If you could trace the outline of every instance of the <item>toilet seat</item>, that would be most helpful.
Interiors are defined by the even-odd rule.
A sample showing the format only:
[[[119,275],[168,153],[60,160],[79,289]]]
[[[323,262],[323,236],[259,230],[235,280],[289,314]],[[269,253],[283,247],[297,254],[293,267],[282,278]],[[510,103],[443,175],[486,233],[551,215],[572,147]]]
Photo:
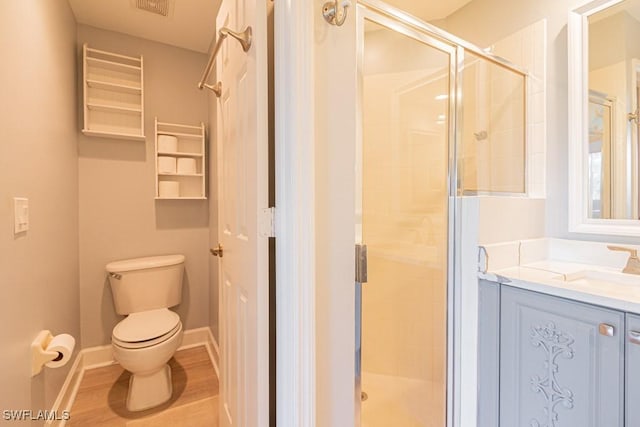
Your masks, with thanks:
[[[131,314],[117,324],[112,333],[112,343],[121,347],[132,349],[149,347],[160,343],[170,338],[180,330],[182,326],[178,314],[166,308],[146,311]]]

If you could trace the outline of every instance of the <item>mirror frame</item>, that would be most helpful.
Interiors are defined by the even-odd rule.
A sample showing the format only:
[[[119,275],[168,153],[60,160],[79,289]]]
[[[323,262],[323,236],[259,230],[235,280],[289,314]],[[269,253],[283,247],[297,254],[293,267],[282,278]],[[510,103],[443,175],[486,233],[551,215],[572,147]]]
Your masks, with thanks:
[[[586,173],[586,159],[584,142],[588,137],[587,125],[588,119],[588,17],[602,10],[620,3],[625,0],[594,0],[586,3],[580,7],[569,12],[568,21],[568,172],[568,224],[569,232],[608,235],[631,236],[640,236],[640,220],[632,219],[596,219],[588,218],[588,202],[587,198],[588,180]]]

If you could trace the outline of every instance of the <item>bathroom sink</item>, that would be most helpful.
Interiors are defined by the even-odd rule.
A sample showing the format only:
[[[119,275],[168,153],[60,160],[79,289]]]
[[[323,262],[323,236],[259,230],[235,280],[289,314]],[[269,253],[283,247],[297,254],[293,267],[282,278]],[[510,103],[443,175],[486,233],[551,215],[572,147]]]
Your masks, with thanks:
[[[605,271],[589,270],[582,270],[577,272],[565,274],[563,280],[567,282],[587,284],[610,284],[640,286],[640,275],[637,275],[621,273]]]

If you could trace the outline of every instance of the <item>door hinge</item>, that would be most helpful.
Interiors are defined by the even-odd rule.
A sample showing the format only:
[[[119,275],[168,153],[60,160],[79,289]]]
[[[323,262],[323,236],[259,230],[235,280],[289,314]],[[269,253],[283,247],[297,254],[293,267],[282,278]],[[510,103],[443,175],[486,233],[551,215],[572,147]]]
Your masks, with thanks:
[[[367,246],[363,244],[355,244],[355,281],[362,284],[367,282]]]
[[[260,217],[259,232],[261,237],[275,237],[275,207],[271,207],[262,209]]]

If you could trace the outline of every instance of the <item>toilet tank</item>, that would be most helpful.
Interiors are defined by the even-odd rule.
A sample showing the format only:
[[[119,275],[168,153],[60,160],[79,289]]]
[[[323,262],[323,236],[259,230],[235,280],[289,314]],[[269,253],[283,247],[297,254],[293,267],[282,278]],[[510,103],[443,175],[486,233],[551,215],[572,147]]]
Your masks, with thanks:
[[[109,263],[106,267],[109,276],[116,312],[122,315],[155,309],[171,307],[180,304],[182,295],[182,284],[185,256],[177,254],[122,260]]]

